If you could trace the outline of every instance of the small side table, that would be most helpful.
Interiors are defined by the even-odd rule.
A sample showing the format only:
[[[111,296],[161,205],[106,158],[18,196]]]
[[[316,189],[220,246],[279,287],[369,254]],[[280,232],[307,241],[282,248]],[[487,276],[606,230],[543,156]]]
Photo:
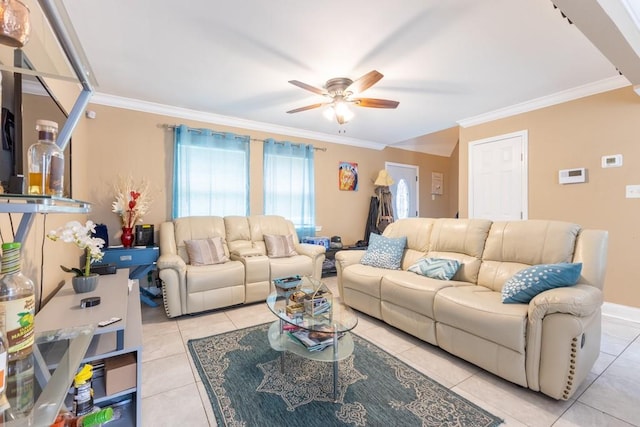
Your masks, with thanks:
[[[349,250],[365,250],[368,248],[365,246],[345,246],[341,248],[331,248],[326,250],[325,255],[325,260],[323,264],[322,269],[321,277],[325,277],[334,276],[337,274],[337,269],[335,265],[335,254],[340,251]]]
[[[110,264],[115,264],[117,268],[124,268],[135,267],[129,274],[129,279],[138,279],[140,284],[143,278],[151,271],[156,269],[156,262],[159,256],[159,248],[154,246],[147,247],[134,247],[130,248],[116,247],[110,247],[103,249],[104,256],[101,263]],[[159,305],[152,300],[153,295],[140,285],[140,300],[151,307],[155,307]]]

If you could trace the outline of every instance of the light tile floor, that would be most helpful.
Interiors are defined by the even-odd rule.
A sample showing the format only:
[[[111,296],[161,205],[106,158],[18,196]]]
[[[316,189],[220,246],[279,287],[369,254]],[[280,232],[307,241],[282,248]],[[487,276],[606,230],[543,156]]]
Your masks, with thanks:
[[[568,401],[558,401],[507,382],[437,348],[365,315],[360,315],[359,323],[355,330],[359,335],[373,342],[438,382],[504,420],[507,426],[636,426],[640,427],[640,324],[603,316],[601,353],[591,373],[572,399]],[[188,339],[204,337],[271,321],[275,318],[264,303],[245,306],[174,319],[167,319],[163,307],[151,308],[143,304],[142,313],[143,322],[142,413],[144,426],[216,426],[207,394],[190,358],[186,345]],[[334,291],[337,286],[335,278],[326,278],[326,282]]]

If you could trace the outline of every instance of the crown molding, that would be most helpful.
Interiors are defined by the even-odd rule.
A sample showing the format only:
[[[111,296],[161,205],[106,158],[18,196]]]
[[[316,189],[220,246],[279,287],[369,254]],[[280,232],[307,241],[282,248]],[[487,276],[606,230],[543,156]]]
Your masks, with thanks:
[[[95,92],[92,97],[90,103],[160,115],[208,123],[264,132],[333,143],[377,150],[383,150],[387,145],[348,137],[343,137],[272,124],[199,111],[117,96]]]
[[[24,93],[41,96],[49,96],[48,92],[44,88],[42,84],[38,80],[24,79],[23,77],[22,84],[22,89]]]
[[[461,127],[469,127],[531,111],[550,106],[559,104],[584,97],[625,87],[630,85],[629,81],[623,76],[619,75],[553,94],[503,108],[461,120],[457,122]]]

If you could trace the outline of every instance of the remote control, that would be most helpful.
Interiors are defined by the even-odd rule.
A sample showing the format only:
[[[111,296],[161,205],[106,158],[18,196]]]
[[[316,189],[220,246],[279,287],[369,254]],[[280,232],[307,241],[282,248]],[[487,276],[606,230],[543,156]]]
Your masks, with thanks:
[[[99,322],[98,325],[100,327],[104,327],[121,320],[121,318],[115,317],[112,318],[108,320]]]

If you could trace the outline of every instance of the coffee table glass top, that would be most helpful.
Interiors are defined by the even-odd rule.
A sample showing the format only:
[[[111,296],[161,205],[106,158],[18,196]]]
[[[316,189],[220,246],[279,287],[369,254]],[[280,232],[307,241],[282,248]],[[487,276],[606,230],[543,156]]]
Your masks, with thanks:
[[[330,308],[318,314],[312,315],[309,308],[302,310],[299,302],[293,301],[295,291],[297,296],[301,296],[300,291],[311,297],[320,295],[326,287],[321,281],[305,276],[297,288],[285,291],[276,290],[267,297],[267,304],[271,311],[282,320],[290,324],[312,331],[319,331],[331,333],[343,333],[351,330],[358,324],[358,318],[354,311],[337,300],[335,296],[326,293],[324,299],[329,301]],[[291,307],[298,305],[299,310],[295,312]],[[308,300],[307,305],[314,303]]]

